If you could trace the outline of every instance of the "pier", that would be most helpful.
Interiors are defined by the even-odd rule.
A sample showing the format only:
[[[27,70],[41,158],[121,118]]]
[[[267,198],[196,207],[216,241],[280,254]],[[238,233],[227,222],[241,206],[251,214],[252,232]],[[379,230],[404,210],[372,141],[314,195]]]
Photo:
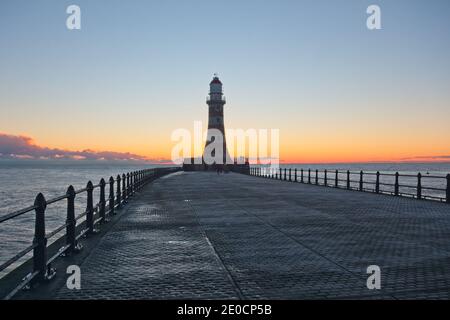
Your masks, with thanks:
[[[98,232],[81,238],[82,251],[55,259],[51,267],[57,270],[50,280],[44,280],[29,290],[17,290],[10,298],[19,299],[280,299],[450,299],[450,247],[448,241],[450,234],[450,206],[443,202],[426,201],[391,195],[349,191],[345,189],[332,188],[286,180],[266,179],[256,176],[233,173],[219,175],[213,172],[185,172],[174,169],[135,189],[129,201],[116,210],[107,223],[100,225]],[[66,267],[74,264],[79,265],[81,272],[81,290],[71,290],[66,287]],[[378,265],[381,271],[381,289],[368,290],[367,285],[367,268],[371,265]],[[3,278],[0,283],[3,293],[12,287],[15,270],[10,277]],[[40,276],[48,276],[48,266]]]

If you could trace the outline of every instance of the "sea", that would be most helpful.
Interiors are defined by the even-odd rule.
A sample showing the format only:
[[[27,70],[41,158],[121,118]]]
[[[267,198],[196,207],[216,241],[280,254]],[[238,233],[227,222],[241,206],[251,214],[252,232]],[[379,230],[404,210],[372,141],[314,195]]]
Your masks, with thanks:
[[[158,167],[165,167],[169,165],[152,165],[147,163],[119,161],[93,161],[61,160],[57,161],[43,160],[0,160],[0,217],[10,213],[33,205],[38,193],[42,193],[47,200],[65,194],[70,184],[77,190],[85,188],[89,180],[95,185],[99,183],[103,177],[107,182],[111,176],[115,177],[119,174],[127,173],[133,171]],[[0,266],[20,251],[31,245],[34,233],[34,210],[13,219],[0,223]],[[63,200],[50,205],[46,208],[46,230],[47,234],[64,224],[66,219],[66,201]],[[86,210],[86,192],[76,196],[75,202],[76,216]],[[26,260],[31,255],[29,254],[9,268],[0,273],[0,278],[12,269]],[[93,195],[95,205],[99,196],[97,188]],[[56,240],[58,236],[49,240],[49,244]],[[109,187],[106,187],[106,195],[108,196]]]
[[[7,214],[32,205],[37,194],[42,192],[47,200],[65,194],[69,185],[73,185],[77,190],[86,187],[87,182],[91,181],[96,185],[102,177],[107,181],[111,176],[115,177],[120,174],[142,169],[167,166],[165,165],[150,165],[145,163],[108,161],[86,161],[64,160],[57,161],[33,160],[0,160],[0,217]],[[319,177],[323,182],[323,170],[326,169],[330,172],[329,176],[330,182],[334,181],[334,170],[353,172],[352,177],[355,181],[359,178],[357,174],[360,170],[370,173],[381,172],[389,175],[382,177],[382,182],[389,183],[394,181],[392,174],[396,172],[412,176],[403,178],[400,184],[415,186],[417,182],[416,176],[419,172],[423,174],[423,185],[438,189],[445,188],[446,184],[445,176],[450,173],[450,162],[446,163],[375,163],[321,164],[282,164],[280,168],[297,168],[300,176],[300,169],[303,167],[306,180],[307,170],[311,169],[313,182],[316,169],[320,171]],[[0,265],[31,244],[34,231],[34,211],[0,224]],[[46,211],[46,228],[48,233],[65,223],[66,215],[66,201],[62,201],[49,205]],[[76,209],[78,214],[84,211],[86,206],[86,196],[82,194],[76,197]],[[444,197],[443,191],[427,190],[428,194],[431,196]],[[28,258],[30,254],[1,273],[0,278],[13,268]],[[344,185],[345,172],[338,175]],[[375,179],[375,175],[367,175],[365,179]],[[94,191],[94,199],[98,199],[98,191]],[[441,177],[427,179],[426,176],[435,177]],[[406,192],[408,188],[403,188]]]

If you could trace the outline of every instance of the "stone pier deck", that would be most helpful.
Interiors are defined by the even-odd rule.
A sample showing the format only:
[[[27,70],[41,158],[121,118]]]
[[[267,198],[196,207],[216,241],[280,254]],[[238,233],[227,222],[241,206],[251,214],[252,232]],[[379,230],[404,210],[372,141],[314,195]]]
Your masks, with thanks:
[[[450,298],[450,205],[389,196],[271,180],[231,173],[221,175],[205,172],[181,172],[162,178],[147,186],[130,201],[121,217],[101,239],[81,263],[81,290],[69,290],[63,285],[53,291],[51,298],[67,299],[264,299],[373,299]],[[366,285],[368,265],[378,265],[381,269],[381,290],[369,290]]]

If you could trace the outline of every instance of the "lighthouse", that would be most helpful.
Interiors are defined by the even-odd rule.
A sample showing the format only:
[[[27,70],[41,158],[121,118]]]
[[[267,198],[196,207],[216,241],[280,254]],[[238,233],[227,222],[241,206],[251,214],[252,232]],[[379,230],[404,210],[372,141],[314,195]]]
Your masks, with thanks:
[[[213,169],[218,169],[222,168],[226,172],[231,171],[246,174],[250,173],[249,159],[245,158],[245,163],[238,163],[236,160],[233,162],[227,150],[224,121],[224,106],[226,103],[225,97],[223,95],[223,87],[222,83],[217,75],[214,75],[213,79],[210,83],[210,89],[209,94],[206,100],[208,107],[208,128],[205,146],[201,163],[197,163],[195,160],[200,158],[190,158],[184,159],[183,166],[183,171],[207,171]]]
[[[209,163],[209,165],[222,165],[229,163],[230,158],[227,151],[225,134],[224,119],[224,106],[226,103],[225,97],[223,95],[223,87],[222,83],[217,75],[214,75],[213,79],[210,83],[210,90],[207,98],[208,112],[208,132],[205,147],[204,158],[213,156],[217,160],[213,163]],[[212,150],[210,154],[207,154],[208,146],[217,139],[222,139],[221,148]],[[218,149],[223,155],[215,155]],[[217,143],[221,143],[217,140],[215,145],[217,148]]]

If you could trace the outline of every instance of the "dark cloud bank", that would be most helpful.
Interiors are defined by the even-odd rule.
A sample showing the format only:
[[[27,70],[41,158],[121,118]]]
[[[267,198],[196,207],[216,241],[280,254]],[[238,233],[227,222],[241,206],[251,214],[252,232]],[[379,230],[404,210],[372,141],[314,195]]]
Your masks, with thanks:
[[[151,159],[137,154],[106,151],[94,151],[89,149],[81,151],[74,151],[59,149],[54,149],[36,145],[31,137],[11,135],[3,133],[0,133],[0,159],[61,159],[84,160],[135,161],[142,161],[154,163],[168,163],[172,161],[165,159]]]

